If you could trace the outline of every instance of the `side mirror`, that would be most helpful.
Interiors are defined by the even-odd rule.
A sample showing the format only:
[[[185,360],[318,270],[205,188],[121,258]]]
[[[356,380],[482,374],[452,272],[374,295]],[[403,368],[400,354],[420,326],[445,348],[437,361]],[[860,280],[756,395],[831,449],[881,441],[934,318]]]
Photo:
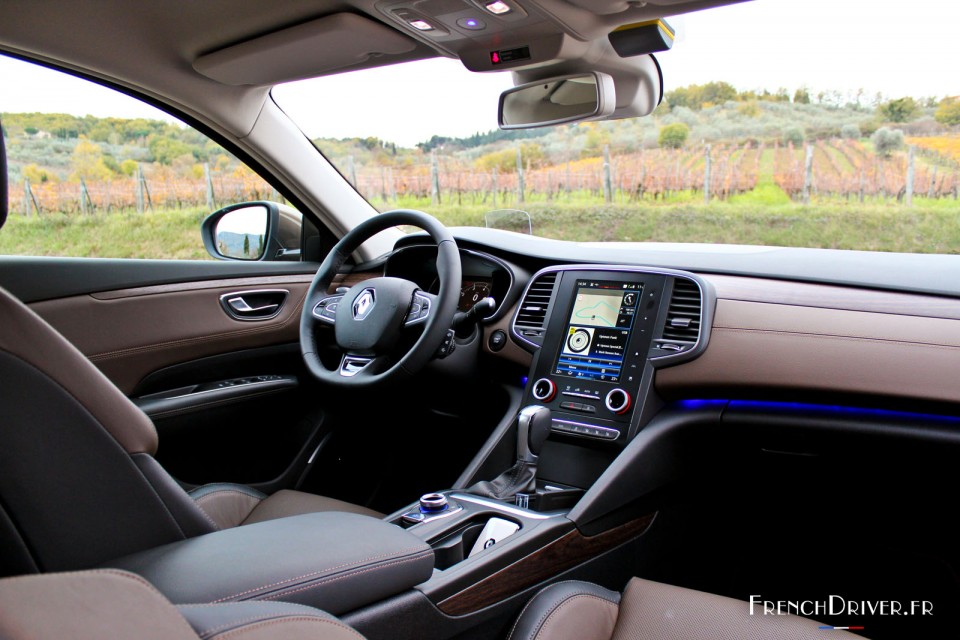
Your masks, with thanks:
[[[501,93],[498,112],[499,128],[507,130],[540,127],[606,117],[612,114],[617,106],[613,77],[605,73],[592,72],[548,78],[520,85]]]
[[[205,247],[213,258],[225,260],[263,261],[299,261],[301,256],[301,245],[303,229],[302,214],[288,206],[272,202],[261,201],[236,204],[221,209],[207,216],[202,223],[201,232]]]

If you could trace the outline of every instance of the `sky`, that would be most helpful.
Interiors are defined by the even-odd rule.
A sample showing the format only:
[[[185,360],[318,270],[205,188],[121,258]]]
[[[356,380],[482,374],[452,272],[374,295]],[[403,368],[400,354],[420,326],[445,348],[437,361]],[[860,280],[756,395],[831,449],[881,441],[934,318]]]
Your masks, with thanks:
[[[658,54],[668,89],[722,79],[741,89],[768,89],[808,87],[814,97],[820,90],[850,93],[862,88],[867,96],[939,96],[960,94],[960,84],[953,69],[960,56],[960,40],[955,33],[960,20],[960,4],[943,0],[870,0],[759,0],[668,19],[679,31],[673,50]],[[471,74],[456,61],[439,59],[294,83],[274,89],[274,97],[309,137],[377,137],[409,147],[434,135],[463,136],[496,128],[496,108],[499,92],[511,85],[509,73]],[[151,107],[74,79],[0,57],[0,83],[17,89],[0,92],[0,112],[55,111],[80,115],[169,118]]]

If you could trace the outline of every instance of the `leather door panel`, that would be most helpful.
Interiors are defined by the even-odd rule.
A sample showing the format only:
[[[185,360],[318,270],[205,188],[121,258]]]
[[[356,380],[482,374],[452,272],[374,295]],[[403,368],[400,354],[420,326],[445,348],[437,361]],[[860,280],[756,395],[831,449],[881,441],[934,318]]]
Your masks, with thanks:
[[[228,280],[216,280],[146,287],[81,295],[33,303],[31,307],[91,359],[121,390],[129,395],[145,376],[161,368],[207,356],[245,349],[294,342],[298,339],[300,313],[304,296],[311,280],[309,274]],[[219,301],[221,295],[247,290],[265,289],[287,289],[290,293],[280,313],[271,319],[255,322],[235,320],[226,314]]]

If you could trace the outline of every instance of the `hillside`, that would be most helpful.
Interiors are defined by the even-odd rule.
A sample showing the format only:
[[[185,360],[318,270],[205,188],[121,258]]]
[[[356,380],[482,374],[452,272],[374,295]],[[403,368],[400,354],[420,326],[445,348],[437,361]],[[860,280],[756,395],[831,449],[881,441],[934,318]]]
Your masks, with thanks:
[[[813,142],[840,138],[868,139],[881,125],[899,129],[907,136],[939,136],[960,121],[960,104],[949,98],[940,101],[903,98],[866,104],[859,95],[847,101],[834,94],[812,97],[802,88],[791,95],[786,91],[739,92],[727,83],[717,82],[674,89],[651,117],[520,131],[479,132],[463,138],[432,137],[409,149],[377,138],[319,139],[313,141],[352,183],[380,181],[381,196],[396,188],[385,183],[398,183],[394,173],[407,175],[422,190],[421,177],[430,175],[431,156],[436,156],[444,171],[516,173],[518,148],[526,169],[560,166],[602,157],[605,147],[616,158],[662,147],[661,130],[671,125],[686,132],[678,146],[694,149],[709,143],[733,147]],[[250,180],[250,174],[230,153],[190,128],[155,120],[82,117],[63,114],[5,113],[1,115],[8,141],[11,183],[22,186],[27,179],[31,185],[123,182],[141,173],[147,181],[162,182],[172,194],[178,181],[194,182],[206,179],[207,171],[216,180]],[[194,194],[188,202],[199,205],[201,197]],[[270,190],[259,183],[254,192]]]

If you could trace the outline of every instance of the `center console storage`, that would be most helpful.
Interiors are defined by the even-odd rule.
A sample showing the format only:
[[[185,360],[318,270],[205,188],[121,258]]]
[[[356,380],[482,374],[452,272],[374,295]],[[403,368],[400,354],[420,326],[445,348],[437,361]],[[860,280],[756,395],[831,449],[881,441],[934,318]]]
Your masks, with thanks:
[[[251,600],[279,600],[304,604],[338,615],[407,591],[430,578],[434,570],[434,552],[426,542],[401,528],[370,517],[350,513],[326,512],[291,517],[238,527],[176,542],[113,561],[107,566],[135,572],[145,578],[174,603],[200,603]]]

